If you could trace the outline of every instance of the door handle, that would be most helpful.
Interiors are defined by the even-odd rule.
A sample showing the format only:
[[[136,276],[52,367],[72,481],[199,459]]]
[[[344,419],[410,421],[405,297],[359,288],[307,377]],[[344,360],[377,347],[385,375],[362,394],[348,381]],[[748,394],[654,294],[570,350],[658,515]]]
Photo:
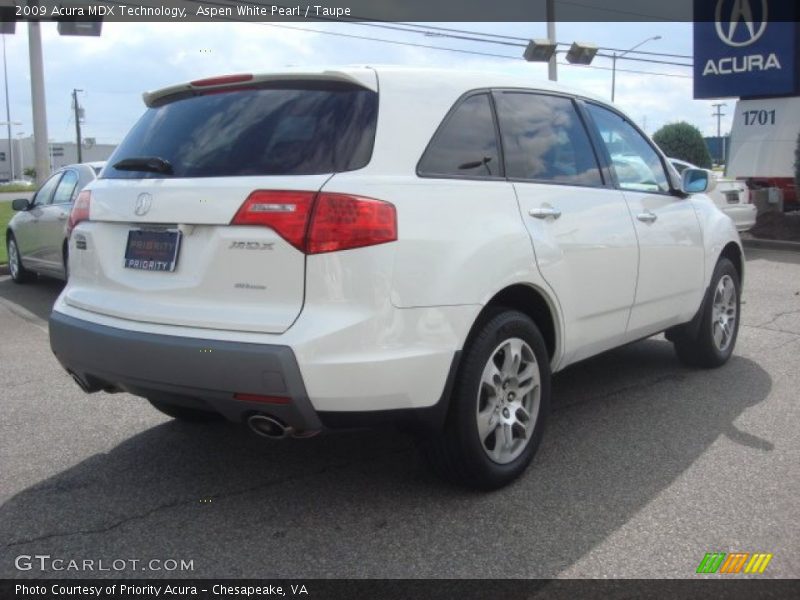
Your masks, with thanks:
[[[528,211],[530,216],[540,219],[544,219],[550,217],[557,219],[561,216],[561,211],[555,208],[551,207],[542,207],[538,208],[533,208]]]
[[[650,211],[645,211],[637,215],[637,219],[642,222],[651,223],[657,220],[657,215]]]

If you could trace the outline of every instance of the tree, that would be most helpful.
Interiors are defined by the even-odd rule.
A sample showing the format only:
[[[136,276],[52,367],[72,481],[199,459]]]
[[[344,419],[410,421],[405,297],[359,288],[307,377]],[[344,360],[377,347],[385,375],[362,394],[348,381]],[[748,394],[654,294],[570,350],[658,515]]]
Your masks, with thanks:
[[[31,167],[26,167],[23,172],[25,176],[35,180],[36,178],[36,172],[35,168]]]
[[[711,168],[712,163],[710,154],[700,131],[694,126],[686,122],[678,122],[665,125],[652,135],[655,142],[668,157],[678,159],[692,163],[702,168]]]

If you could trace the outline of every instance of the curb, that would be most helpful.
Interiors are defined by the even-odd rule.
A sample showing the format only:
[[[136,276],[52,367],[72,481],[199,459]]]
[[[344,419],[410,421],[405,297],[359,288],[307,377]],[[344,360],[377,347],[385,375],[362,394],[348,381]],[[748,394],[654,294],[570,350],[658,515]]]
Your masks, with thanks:
[[[796,242],[776,240],[749,238],[742,238],[742,243],[745,248],[751,248],[768,249],[800,252],[800,242]]]

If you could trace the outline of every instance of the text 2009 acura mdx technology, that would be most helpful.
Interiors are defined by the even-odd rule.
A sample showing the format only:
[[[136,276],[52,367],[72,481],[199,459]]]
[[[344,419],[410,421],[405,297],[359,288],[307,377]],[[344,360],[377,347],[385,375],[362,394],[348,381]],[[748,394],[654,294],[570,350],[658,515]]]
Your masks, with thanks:
[[[599,100],[549,84],[535,84],[506,75],[391,68],[348,68],[220,77],[178,85],[144,95],[148,109],[111,158],[99,179],[80,195],[72,215],[69,282],[55,306],[50,325],[52,351],[85,391],[124,391],[144,397],[169,416],[192,420],[224,416],[267,436],[310,435],[320,430],[403,422],[427,431],[426,452],[440,472],[471,486],[489,488],[509,483],[527,467],[541,440],[550,402],[551,372],[616,346],[665,331],[684,363],[706,367],[722,365],[731,355],[737,336],[743,256],[735,226],[703,193],[708,184],[706,171],[687,169],[680,180],[655,145],[623,114]]]

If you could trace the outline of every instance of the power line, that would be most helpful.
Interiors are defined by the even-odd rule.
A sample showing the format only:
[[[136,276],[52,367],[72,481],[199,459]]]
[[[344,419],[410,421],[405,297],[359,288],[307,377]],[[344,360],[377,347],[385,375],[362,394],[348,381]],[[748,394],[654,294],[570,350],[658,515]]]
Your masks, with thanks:
[[[473,31],[473,35],[462,35],[469,32],[447,33],[431,32],[405,26],[398,26],[367,22],[346,21],[348,24],[371,27],[415,33],[432,37],[439,37],[484,43],[488,43],[507,46],[522,47],[524,48],[527,44],[527,40],[523,43],[515,41],[509,41],[498,39],[483,39],[483,37],[474,37],[477,35],[487,37],[491,35]]]
[[[670,21],[670,19],[664,17],[623,10],[603,7],[565,0],[555,0],[560,4],[568,5],[600,11],[609,12],[642,18],[644,18],[662,21]]]
[[[381,38],[336,32],[274,23],[247,21],[242,21],[250,24],[280,28],[336,36],[398,45],[431,49],[455,52],[497,58],[525,60],[520,56],[513,56],[462,49],[431,45],[405,41],[395,40],[389,40]]]
[[[652,59],[643,58],[639,58],[623,56],[616,56],[616,60],[630,60],[634,61],[651,63],[660,64],[664,64],[674,66],[678,66],[690,68],[694,66],[692,64],[680,63],[672,61],[667,61]],[[598,53],[595,55],[605,58],[615,58],[611,55]]]
[[[378,28],[416,33],[423,35],[433,35],[429,32],[440,32],[439,37],[484,43],[488,43],[520,47],[526,47],[530,39],[522,37],[470,30],[424,24],[404,22],[391,22],[368,20],[357,20],[363,18],[355,16],[345,19],[338,19],[331,17],[313,17],[314,20],[329,22],[343,22],[353,25]],[[688,55],[638,50],[625,50],[608,47],[598,47],[598,49],[614,52],[628,52],[644,55],[691,59],[693,57]],[[256,6],[271,6],[271,4],[266,4],[252,0],[239,0],[237,4],[246,4]],[[599,8],[599,10],[607,10],[634,15],[645,16],[638,13],[632,13]],[[200,4],[217,4],[210,1],[198,0]],[[592,7],[576,3],[561,2],[578,6]],[[556,42],[561,46],[570,46],[571,44],[563,42]]]
[[[488,56],[494,58],[505,58],[513,60],[525,60],[520,56],[510,56],[506,54],[497,54],[457,48],[450,48],[443,46],[435,46],[428,44],[419,44],[415,42],[409,42],[364,36],[321,29],[310,29],[306,27],[299,27],[283,24],[246,21],[255,25],[263,25],[269,27],[277,27],[283,29],[293,29],[297,31],[305,31],[327,35],[331,35],[383,43],[426,48],[433,50],[443,50],[449,52],[460,52],[468,54],[476,54],[480,56]],[[640,71],[628,69],[616,69],[623,73],[637,73],[651,75],[664,75],[670,77],[692,77],[688,75],[680,75],[669,73],[658,73],[651,71]],[[665,61],[650,60],[630,57],[631,59],[643,62],[651,62],[682,67],[692,67],[688,64]],[[611,70],[610,68],[593,65],[576,65],[566,62],[560,63],[569,66],[587,66],[594,69]],[[606,54],[597,54],[605,58],[612,58]],[[628,57],[618,57],[618,60],[624,60]]]
[[[669,53],[657,52],[638,50],[630,50],[606,47],[598,47],[598,50],[610,51],[619,53],[626,52],[630,52],[635,54],[639,54],[668,57],[677,58],[693,59],[692,55],[675,54]],[[619,55],[617,58],[620,59]]]
[[[516,43],[505,41],[499,41],[459,35],[450,35],[446,33],[437,34],[442,37],[488,43],[526,47],[530,39],[521,37],[509,36],[484,32],[457,29],[419,24],[400,23],[401,27],[379,23],[347,21],[349,24],[399,30],[428,35],[436,35],[418,29],[427,29],[437,31],[453,32],[459,34],[471,34],[472,36],[493,37],[505,40],[514,40],[522,43]],[[676,58],[693,59],[691,55],[639,50],[627,50],[609,47],[599,46],[598,50],[617,52],[630,52],[634,54],[638,54]],[[560,46],[570,46],[570,43],[562,42],[555,42]]]
[[[422,45],[411,42],[406,42],[394,40],[387,40],[380,38],[373,38],[337,32],[331,32],[323,30],[319,30],[281,24],[256,22],[248,21],[253,24],[281,28],[286,28],[301,31],[355,38],[394,44],[403,45],[420,46],[426,48],[454,52],[465,53],[516,60],[524,60],[522,57],[496,54],[445,47],[428,45]],[[666,76],[680,78],[692,78],[691,76],[672,73],[666,73],[616,68],[618,72],[637,74],[660,76]],[[610,71],[612,68],[595,65],[577,65],[566,62],[558,63],[567,66],[576,66],[585,68]],[[683,66],[692,66],[690,65],[680,65]]]
[[[293,26],[282,24],[246,21],[258,25],[330,35],[401,45],[446,51],[517,60],[525,60],[520,56],[513,56],[461,49],[394,40],[349,34],[309,28]],[[632,73],[690,78],[692,76],[625,69],[618,69],[616,71]],[[646,62],[656,62],[669,65],[691,67],[692,65],[662,61],[650,61],[643,59],[631,59]],[[593,65],[576,65],[566,62],[560,63],[569,66],[585,66],[596,69],[607,70],[612,69]],[[599,56],[611,58],[607,55],[599,54]]]
[[[692,79],[692,76],[673,73],[667,73],[646,71],[616,68],[616,72],[620,72],[636,74],[662,76],[678,78]],[[566,62],[560,62],[559,64],[567,66],[608,71],[614,70],[610,67],[604,67],[597,65],[583,65]]]
[[[433,45],[407,41],[395,40],[324,30],[267,22],[252,21],[247,19],[238,19],[234,17],[222,17],[227,21],[300,31],[303,32],[376,42],[396,45],[429,49],[496,58],[515,60],[525,60],[520,56],[515,56]],[[673,74],[623,69],[617,69],[616,71],[657,76],[690,77]],[[630,57],[630,60],[636,60],[646,62],[657,62],[677,66],[690,67],[691,65],[661,61],[652,61]],[[199,0],[201,4],[224,7],[229,5],[222,2],[210,0]],[[574,65],[562,62],[561,64],[572,66],[583,66],[589,68],[603,70],[610,70],[609,68],[592,65]],[[113,0],[104,0],[113,4],[120,4],[120,2]],[[617,57],[623,61],[629,57]],[[249,2],[249,4],[262,5],[256,2]],[[605,57],[608,55],[599,55]]]
[[[515,40],[527,43],[530,38],[511,36],[501,34],[478,32],[470,30],[464,30],[426,24],[404,23],[399,23],[401,24],[418,28],[439,31],[444,31],[467,34],[474,34],[488,37],[492,37],[511,40]]]

